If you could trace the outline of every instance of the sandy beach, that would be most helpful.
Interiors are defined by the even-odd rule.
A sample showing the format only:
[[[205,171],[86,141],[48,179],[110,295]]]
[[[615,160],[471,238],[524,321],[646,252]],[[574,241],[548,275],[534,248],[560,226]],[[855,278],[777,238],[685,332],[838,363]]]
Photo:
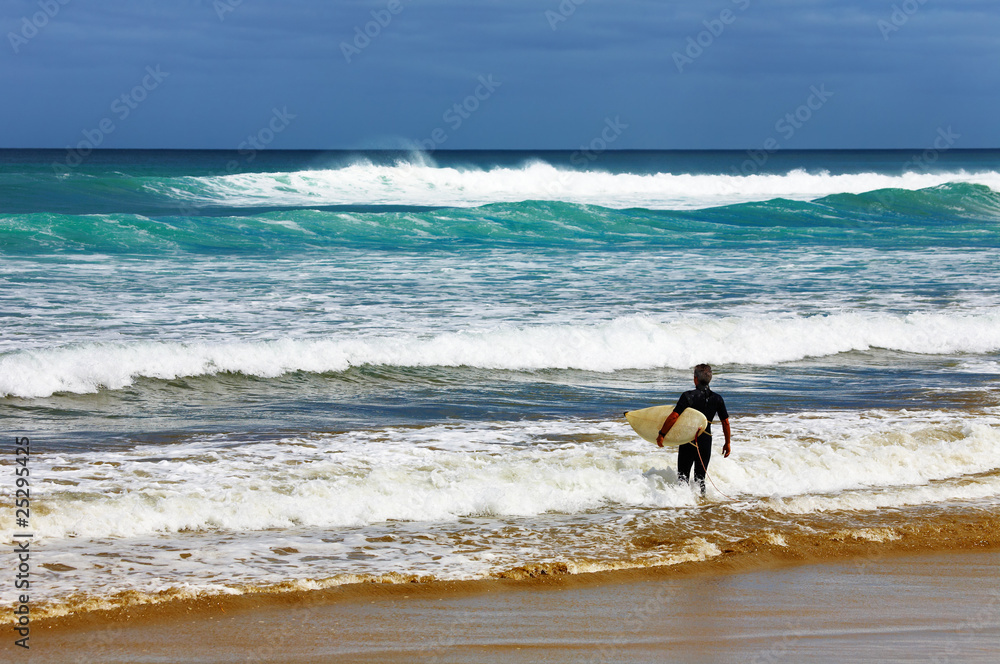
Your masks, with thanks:
[[[58,662],[642,662],[917,661],[994,662],[1000,652],[1000,549],[981,551],[871,556],[836,563],[774,566],[733,573],[723,570],[676,575],[654,570],[485,582],[381,585],[367,584],[340,592],[290,594],[264,604],[248,599],[216,605],[205,603],[116,616],[93,613],[87,618],[33,628],[30,654],[5,644],[7,661]]]

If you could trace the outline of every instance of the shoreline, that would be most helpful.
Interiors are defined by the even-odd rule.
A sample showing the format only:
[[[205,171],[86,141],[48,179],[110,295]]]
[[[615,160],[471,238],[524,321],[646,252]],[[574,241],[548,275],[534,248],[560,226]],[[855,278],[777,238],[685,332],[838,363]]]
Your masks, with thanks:
[[[674,564],[574,572],[565,563],[557,562],[526,565],[481,579],[443,580],[398,575],[384,580],[375,579],[314,589],[290,588],[288,583],[239,593],[189,596],[146,596],[130,591],[115,598],[123,604],[112,608],[94,608],[57,616],[33,618],[33,632],[40,633],[92,628],[114,624],[155,623],[185,617],[289,607],[358,602],[397,597],[449,598],[509,590],[584,587],[749,573],[805,565],[839,564],[872,565],[895,557],[1000,550],[1000,516],[978,511],[955,514],[948,523],[907,524],[891,531],[880,527],[820,533],[811,537],[764,531],[721,547],[719,555]]]
[[[400,584],[374,584],[261,598],[248,597],[112,614],[33,625],[31,661],[36,662],[174,662],[479,661],[662,661],[665,653],[686,660],[775,662],[808,654],[822,662],[852,659],[833,647],[859,648],[868,660],[903,661],[920,652],[945,658],[961,654],[963,661],[991,661],[1000,650],[1000,578],[993,573],[1000,563],[1000,545],[941,552],[909,551],[904,547],[838,561],[783,558],[771,551],[760,551],[756,567],[734,567],[722,559],[709,568],[685,563],[676,567],[517,579]],[[898,649],[899,660],[886,656]]]

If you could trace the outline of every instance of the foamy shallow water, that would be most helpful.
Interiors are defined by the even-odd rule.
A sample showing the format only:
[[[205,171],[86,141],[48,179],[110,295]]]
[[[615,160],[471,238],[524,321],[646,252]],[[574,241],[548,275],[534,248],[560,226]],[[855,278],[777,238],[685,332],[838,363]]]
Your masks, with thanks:
[[[747,417],[735,421],[734,456],[713,458],[708,503],[676,481],[675,454],[640,441],[621,421],[437,425],[299,436],[261,443],[216,435],[163,446],[150,445],[99,454],[43,454],[32,459],[36,483],[35,549],[47,566],[35,597],[57,601],[79,592],[107,598],[123,591],[189,593],[241,592],[286,584],[299,589],[382,578],[387,580],[485,578],[526,566],[562,563],[570,572],[668,564],[714,557],[728,544],[766,529],[775,544],[784,544],[784,534],[811,526],[832,533],[828,519],[855,530],[882,511],[955,503],[996,506],[1000,501],[1000,414],[981,413],[973,418],[947,411],[830,411]],[[7,514],[0,521],[6,538],[16,530]],[[636,544],[651,537],[659,543],[649,548]],[[894,538],[892,526],[879,537]]]

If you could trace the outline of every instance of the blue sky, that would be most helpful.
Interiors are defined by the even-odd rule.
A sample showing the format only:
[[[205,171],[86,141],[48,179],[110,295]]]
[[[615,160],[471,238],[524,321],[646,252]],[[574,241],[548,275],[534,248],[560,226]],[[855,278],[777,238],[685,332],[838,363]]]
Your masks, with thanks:
[[[489,0],[458,2],[431,0],[0,0],[2,104],[0,147],[67,147],[89,138],[107,148],[236,148],[250,137],[273,149],[353,149],[431,146],[442,149],[576,149],[603,134],[618,149],[871,148],[922,148],[947,131],[958,148],[1000,147],[1000,17],[995,0],[713,0],[702,2],[631,0]]]

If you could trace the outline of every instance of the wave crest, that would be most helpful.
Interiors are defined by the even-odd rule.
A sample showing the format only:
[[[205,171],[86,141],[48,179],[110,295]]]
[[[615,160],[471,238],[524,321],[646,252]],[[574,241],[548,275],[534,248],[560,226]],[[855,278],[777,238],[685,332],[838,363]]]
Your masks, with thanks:
[[[697,363],[766,365],[876,348],[923,354],[987,353],[1000,349],[1000,313],[972,315],[914,314],[903,316],[879,314],[848,313],[822,316],[793,316],[777,319],[752,317],[712,319],[690,318],[661,323],[642,317],[627,317],[601,324],[496,328],[492,330],[450,332],[427,337],[416,336],[304,339],[220,343],[140,342],[73,345],[59,348],[12,352],[0,357],[0,395],[35,398],[61,392],[86,393],[127,387],[140,377],[168,380],[181,377],[233,373],[272,378],[293,372],[331,373],[368,365],[400,367],[460,366],[513,371],[563,369],[608,372],[632,369],[687,368]]]
[[[952,172],[883,174],[874,172],[854,174],[811,173],[798,168],[785,174],[740,175],[668,173],[613,173],[559,168],[543,161],[534,161],[519,167],[496,167],[489,169],[438,167],[413,162],[390,165],[359,163],[335,169],[279,173],[248,173],[197,179],[182,189],[193,203],[239,207],[273,205],[296,207],[324,205],[402,205],[436,207],[476,207],[493,203],[513,203],[530,200],[555,201],[620,209],[639,208],[654,210],[691,210],[782,198],[803,201],[839,194],[858,194],[884,189],[919,190],[951,183],[981,184],[1000,191],[1000,172],[971,173],[961,170]],[[160,187],[160,193],[177,193],[178,187],[169,192]]]

